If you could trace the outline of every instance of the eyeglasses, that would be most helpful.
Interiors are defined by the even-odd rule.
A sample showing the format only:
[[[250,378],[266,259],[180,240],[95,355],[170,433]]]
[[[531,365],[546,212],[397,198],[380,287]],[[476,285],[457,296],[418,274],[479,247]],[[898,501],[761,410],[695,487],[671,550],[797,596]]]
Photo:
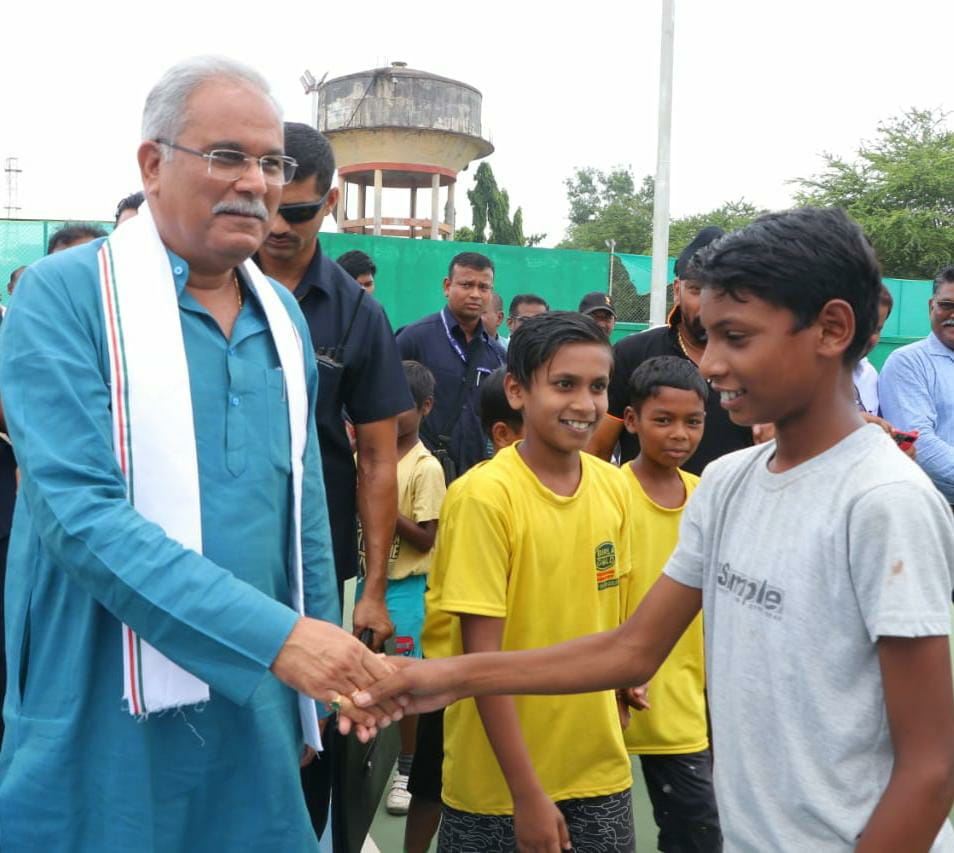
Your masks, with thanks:
[[[216,149],[206,152],[183,146],[162,138],[156,138],[156,143],[203,158],[208,162],[208,173],[211,177],[232,182],[239,180],[247,171],[251,163],[257,163],[267,184],[281,186],[291,183],[298,166],[296,159],[283,155],[265,155],[261,157],[252,157],[242,152],[228,149]]]
[[[940,311],[945,312],[949,312],[954,311],[954,301],[946,300],[933,300],[934,307]]]
[[[324,206],[327,198],[330,192],[330,188],[318,201],[287,204],[278,206],[278,212],[285,220],[288,224],[299,224],[312,220],[320,211]]]

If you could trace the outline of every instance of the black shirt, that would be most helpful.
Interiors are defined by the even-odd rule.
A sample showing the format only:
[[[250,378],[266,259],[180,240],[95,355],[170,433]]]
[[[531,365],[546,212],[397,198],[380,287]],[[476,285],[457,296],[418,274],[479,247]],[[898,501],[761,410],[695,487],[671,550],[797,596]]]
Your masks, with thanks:
[[[309,326],[319,373],[316,418],[337,575],[340,582],[357,574],[357,536],[356,467],[344,423],[345,413],[355,425],[387,419],[414,407],[389,322],[380,304],[365,292],[343,268],[322,254],[320,245],[294,294]]]
[[[620,419],[629,403],[628,386],[630,375],[645,360],[657,356],[674,356],[688,358],[679,345],[675,328],[671,326],[661,326],[628,336],[614,346],[614,372],[609,388],[609,414]],[[720,395],[710,388],[706,405],[705,425],[702,439],[695,453],[681,468],[698,476],[709,462],[730,452],[749,446],[753,443],[751,428],[734,425],[720,403]],[[635,458],[639,451],[638,440],[624,429],[620,436],[621,461],[625,462]]]
[[[397,339],[402,358],[417,360],[430,369],[436,379],[435,402],[432,411],[426,420],[420,437],[431,451],[436,450],[434,438],[445,433],[452,426],[449,454],[457,466],[457,473],[461,474],[486,457],[486,444],[479,418],[479,386],[481,379],[506,362],[506,357],[501,346],[490,339],[479,322],[479,339],[475,353],[477,371],[473,382],[464,389],[463,384],[468,372],[467,354],[469,346],[464,331],[446,306],[439,312],[425,317],[401,329]]]

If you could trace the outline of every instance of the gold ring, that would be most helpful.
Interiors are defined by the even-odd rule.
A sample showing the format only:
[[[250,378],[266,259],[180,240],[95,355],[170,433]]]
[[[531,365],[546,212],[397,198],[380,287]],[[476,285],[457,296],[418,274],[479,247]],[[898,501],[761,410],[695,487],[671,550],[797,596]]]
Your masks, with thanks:
[[[341,702],[342,696],[337,692],[332,700],[327,706],[331,711],[336,712],[340,712],[341,708]]]

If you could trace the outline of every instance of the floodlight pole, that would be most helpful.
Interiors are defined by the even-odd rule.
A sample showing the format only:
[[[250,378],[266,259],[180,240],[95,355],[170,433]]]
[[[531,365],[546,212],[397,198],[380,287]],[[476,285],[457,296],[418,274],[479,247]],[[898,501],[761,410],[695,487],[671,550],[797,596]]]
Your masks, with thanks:
[[[605,245],[609,250],[610,257],[609,270],[608,295],[612,298],[613,288],[613,273],[615,248],[617,240],[609,239],[604,241]]]
[[[657,326],[665,324],[668,268],[670,177],[670,162],[674,29],[674,0],[662,0],[662,24],[660,50],[657,162],[654,189],[653,235],[651,276],[650,325]]]

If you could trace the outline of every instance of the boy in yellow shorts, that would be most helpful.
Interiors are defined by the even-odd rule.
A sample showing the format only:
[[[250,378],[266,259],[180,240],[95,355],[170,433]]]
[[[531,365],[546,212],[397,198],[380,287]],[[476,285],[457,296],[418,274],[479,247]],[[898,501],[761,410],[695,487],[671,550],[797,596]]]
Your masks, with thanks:
[[[451,644],[454,653],[533,648],[617,626],[625,615],[621,582],[630,569],[630,498],[619,470],[581,451],[604,414],[613,355],[606,337],[592,320],[575,313],[557,312],[528,319],[511,339],[505,388],[509,404],[523,413],[524,439],[471,472],[456,486],[441,520],[441,531],[429,585],[440,610],[452,615]],[[497,697],[459,702],[445,712],[442,818],[438,850],[507,853],[518,849],[572,848],[589,853],[627,853],[634,849],[630,767],[613,690],[572,697]]]
[[[398,512],[396,529],[389,558],[386,601],[390,617],[395,627],[395,654],[420,658],[427,574],[430,567],[441,507],[446,491],[443,469],[438,461],[426,448],[419,437],[420,423],[433,406],[435,381],[429,369],[417,361],[405,360],[403,366],[415,406],[397,416],[397,450]],[[417,717],[410,714],[400,722],[401,744],[397,767],[386,800],[386,809],[393,814],[407,814],[410,801],[407,785],[415,749]],[[359,599],[363,587],[360,580],[356,591]],[[359,548],[360,561],[363,567],[363,548]]]
[[[700,478],[679,468],[693,455],[703,435],[707,386],[693,362],[670,355],[648,359],[634,371],[628,381],[629,403],[624,415],[625,429],[639,440],[640,454],[622,470],[633,496],[633,564],[626,586],[626,614],[632,614],[659,577],[677,542],[683,509]],[[659,831],[658,850],[714,852],[723,849],[712,779],[712,755],[709,747],[704,689],[705,681],[702,615],[696,616],[649,684],[648,708],[634,715],[624,735],[629,754],[638,755]],[[640,695],[633,689],[627,691],[632,707],[645,708]]]

